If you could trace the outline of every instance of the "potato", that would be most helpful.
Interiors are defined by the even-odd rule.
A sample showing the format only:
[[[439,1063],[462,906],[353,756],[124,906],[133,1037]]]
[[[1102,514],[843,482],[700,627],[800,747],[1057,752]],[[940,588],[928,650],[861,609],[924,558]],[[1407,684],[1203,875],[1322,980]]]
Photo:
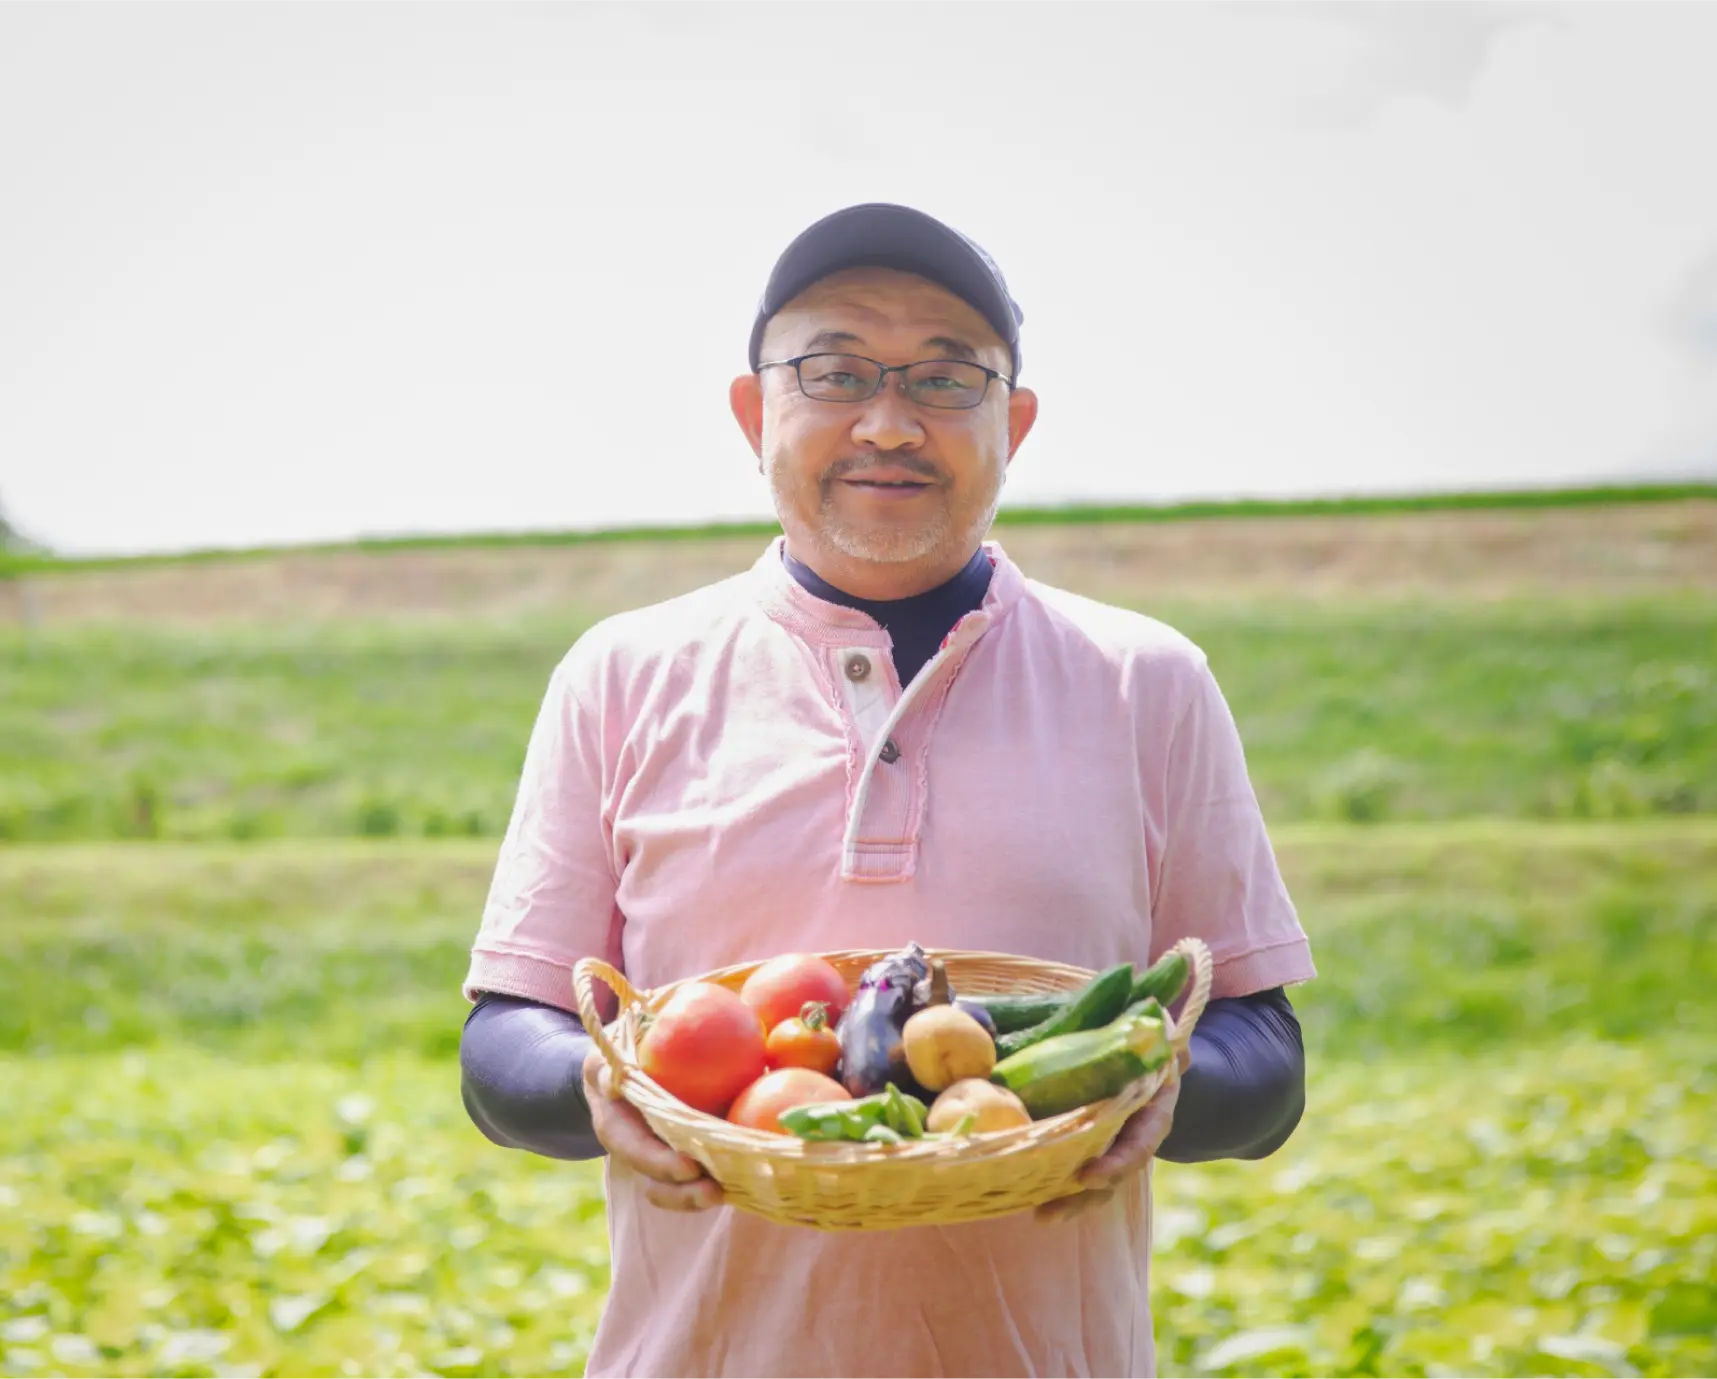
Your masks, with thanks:
[[[1013,1128],[1031,1124],[1031,1116],[1021,1100],[1011,1091],[980,1078],[957,1081],[936,1098],[927,1115],[925,1128],[936,1133],[945,1133],[954,1129],[970,1114],[976,1120],[968,1128],[968,1134]]]
[[[951,1005],[931,1005],[908,1018],[903,1030],[904,1053],[913,1077],[928,1091],[938,1092],[963,1078],[986,1078],[998,1059],[994,1041],[971,1015]]]

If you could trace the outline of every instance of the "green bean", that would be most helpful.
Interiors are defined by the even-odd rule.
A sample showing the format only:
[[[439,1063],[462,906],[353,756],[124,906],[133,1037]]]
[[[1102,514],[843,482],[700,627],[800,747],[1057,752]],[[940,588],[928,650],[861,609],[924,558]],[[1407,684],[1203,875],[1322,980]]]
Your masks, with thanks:
[[[926,1108],[917,1098],[903,1094],[891,1083],[886,1091],[851,1102],[820,1103],[791,1109],[780,1115],[782,1127],[802,1139],[817,1141],[880,1142],[869,1133],[876,1128],[886,1129],[896,1140],[923,1137]]]

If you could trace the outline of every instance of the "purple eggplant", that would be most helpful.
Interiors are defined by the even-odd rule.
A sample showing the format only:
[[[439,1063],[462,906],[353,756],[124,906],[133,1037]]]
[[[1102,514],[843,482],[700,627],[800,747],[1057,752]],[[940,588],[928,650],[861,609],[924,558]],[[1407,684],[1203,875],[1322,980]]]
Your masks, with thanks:
[[[916,1007],[920,1009],[937,1004],[949,1004],[969,1015],[994,1039],[997,1035],[997,1030],[993,1019],[987,1010],[977,1002],[961,999],[948,980],[944,964],[938,959],[931,964],[928,974],[917,983],[915,991]]]
[[[955,1007],[969,1015],[979,1024],[992,1039],[996,1038],[998,1033],[993,1019],[987,1009],[977,1002],[956,997],[952,1002]]]
[[[892,1083],[912,1094],[916,1087],[904,1057],[903,1032],[906,1021],[919,1007],[919,982],[929,980],[929,964],[917,944],[870,965],[861,976],[854,998],[838,1022],[835,1030],[841,1046],[841,1081],[854,1099],[873,1095]]]

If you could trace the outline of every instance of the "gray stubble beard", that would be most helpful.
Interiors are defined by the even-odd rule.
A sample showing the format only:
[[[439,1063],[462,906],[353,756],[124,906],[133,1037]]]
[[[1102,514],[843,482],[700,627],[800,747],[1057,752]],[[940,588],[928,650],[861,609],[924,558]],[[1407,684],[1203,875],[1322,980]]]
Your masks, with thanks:
[[[817,537],[847,558],[878,564],[905,564],[925,558],[949,541],[954,530],[946,504],[930,521],[916,528],[865,528],[847,522],[837,513],[831,482],[823,482],[820,509],[822,524]],[[993,526],[1008,472],[1003,465],[989,501],[963,534],[961,547],[973,550]],[[778,512],[791,509],[779,478],[781,468],[771,463],[765,469]]]

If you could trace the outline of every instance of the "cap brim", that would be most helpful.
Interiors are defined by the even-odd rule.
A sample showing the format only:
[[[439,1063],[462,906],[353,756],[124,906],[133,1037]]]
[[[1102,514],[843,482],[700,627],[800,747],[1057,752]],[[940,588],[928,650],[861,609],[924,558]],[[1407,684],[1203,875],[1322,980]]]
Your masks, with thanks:
[[[763,334],[770,318],[814,283],[838,271],[858,267],[883,267],[916,274],[944,287],[976,308],[1008,347],[1017,373],[1019,330],[1024,315],[1012,299],[994,263],[975,244],[935,218],[908,207],[881,203],[850,207],[822,219],[803,231],[780,256],[764,291],[750,341],[750,364],[758,368]]]

